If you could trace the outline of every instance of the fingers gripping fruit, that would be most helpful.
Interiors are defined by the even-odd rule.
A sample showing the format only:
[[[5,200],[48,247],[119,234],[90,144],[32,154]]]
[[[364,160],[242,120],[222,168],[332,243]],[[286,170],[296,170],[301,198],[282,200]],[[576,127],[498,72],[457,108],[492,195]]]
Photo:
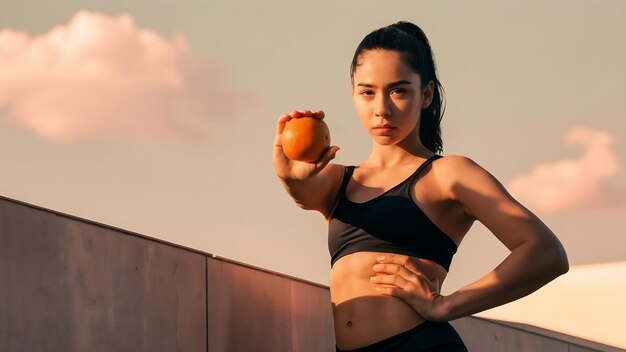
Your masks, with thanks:
[[[284,153],[289,159],[307,162],[314,162],[320,159],[323,154],[330,145],[330,135],[328,127],[323,120],[311,117],[291,118],[286,124],[281,137],[282,144]]]

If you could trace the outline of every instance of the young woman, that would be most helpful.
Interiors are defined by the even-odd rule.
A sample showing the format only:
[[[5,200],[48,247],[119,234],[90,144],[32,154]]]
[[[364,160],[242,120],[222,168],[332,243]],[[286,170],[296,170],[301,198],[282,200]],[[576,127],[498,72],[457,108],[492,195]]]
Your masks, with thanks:
[[[361,124],[372,140],[372,151],[368,158],[357,166],[347,166],[330,163],[339,148],[333,145],[315,164],[289,160],[283,152],[280,139],[285,123],[290,119],[308,116],[324,119],[323,111],[300,110],[280,117],[273,147],[273,161],[276,173],[288,193],[301,208],[320,211],[329,223],[329,247],[331,258],[330,290],[333,310],[337,350],[376,351],[467,351],[462,341],[448,321],[489,309],[529,294],[568,270],[567,256],[559,240],[536,216],[511,197],[496,178],[465,156],[441,156],[440,122],[442,117],[442,88],[438,79],[429,43],[421,28],[407,22],[400,22],[374,31],[365,37],[356,50],[351,67],[353,99]],[[440,294],[453,254],[476,219],[484,224],[511,252],[503,262],[485,276],[447,296]]]

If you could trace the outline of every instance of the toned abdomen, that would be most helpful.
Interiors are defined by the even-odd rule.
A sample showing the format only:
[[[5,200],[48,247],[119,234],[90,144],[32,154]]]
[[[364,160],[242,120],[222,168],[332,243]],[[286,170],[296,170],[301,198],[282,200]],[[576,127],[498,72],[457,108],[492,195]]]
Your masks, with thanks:
[[[376,252],[358,252],[343,257],[334,263],[330,276],[330,292],[333,309],[336,343],[340,349],[352,349],[362,347],[376,342],[410,329],[425,320],[410,306],[400,299],[379,293],[375,289],[375,285],[370,282],[370,277],[376,275],[372,267],[377,263],[375,258],[384,253]],[[445,270],[433,263],[422,259],[418,259],[424,274],[429,278],[442,282],[445,277]]]

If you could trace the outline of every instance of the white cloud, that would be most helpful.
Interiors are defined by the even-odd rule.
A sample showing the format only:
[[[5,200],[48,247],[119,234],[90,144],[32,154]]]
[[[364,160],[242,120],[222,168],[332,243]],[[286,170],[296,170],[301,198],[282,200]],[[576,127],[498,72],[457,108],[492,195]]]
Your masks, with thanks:
[[[619,205],[623,205],[626,198],[623,190],[619,190],[611,184],[611,180],[616,176],[620,168],[620,163],[613,147],[613,137],[610,133],[581,126],[571,128],[564,134],[563,141],[566,146],[580,146],[584,150],[579,158],[558,160],[553,162],[537,164],[528,172],[512,179],[507,186],[511,194],[522,203],[533,209],[546,212],[553,212],[570,209],[605,207]]]
[[[110,16],[80,10],[66,25],[58,26],[43,34],[34,36],[10,29],[0,30],[0,106],[9,120],[33,131],[44,138],[61,142],[96,136],[129,138],[203,140],[212,124],[235,117],[237,107],[245,104],[249,97],[220,89],[224,84],[217,65],[193,59],[185,36],[177,33],[172,40],[166,40],[153,31],[137,27],[130,15]]]

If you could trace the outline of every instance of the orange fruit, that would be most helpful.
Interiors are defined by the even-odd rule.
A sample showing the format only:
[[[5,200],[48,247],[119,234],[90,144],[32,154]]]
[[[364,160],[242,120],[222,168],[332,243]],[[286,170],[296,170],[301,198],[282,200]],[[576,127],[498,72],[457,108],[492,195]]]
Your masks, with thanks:
[[[292,118],[286,124],[281,137],[282,144],[284,153],[289,159],[307,162],[314,162],[320,159],[323,154],[330,145],[330,133],[327,125],[323,120],[311,117],[303,117],[299,118]]]

